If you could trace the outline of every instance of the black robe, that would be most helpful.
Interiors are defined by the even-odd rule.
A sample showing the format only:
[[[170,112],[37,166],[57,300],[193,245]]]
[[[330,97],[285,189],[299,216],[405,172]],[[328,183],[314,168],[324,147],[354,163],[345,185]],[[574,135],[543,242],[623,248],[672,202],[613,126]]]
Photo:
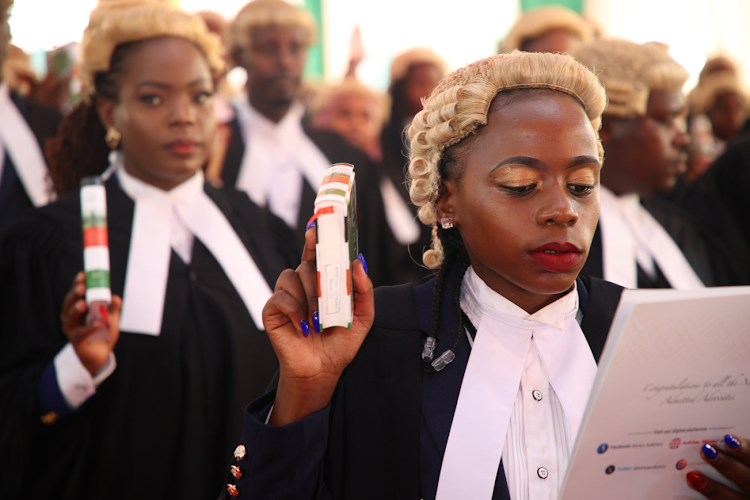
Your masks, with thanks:
[[[355,165],[357,193],[357,212],[359,231],[359,246],[367,261],[370,270],[370,276],[375,286],[394,284],[402,281],[390,266],[389,254],[392,250],[387,239],[388,233],[377,173],[373,164],[365,154],[349,144],[340,136],[332,132],[315,130],[303,123],[304,131],[331,163],[347,163]],[[236,118],[230,123],[231,135],[221,176],[224,186],[235,188],[245,152],[244,138],[238,122]],[[319,186],[311,186],[304,178],[297,226],[294,230],[301,253],[304,242],[304,236],[306,225],[313,214],[315,197]]]
[[[721,249],[715,248],[705,235],[701,233],[690,218],[682,209],[671,202],[661,197],[646,198],[640,202],[662,226],[676,243],[693,269],[706,286],[728,285],[723,278],[727,274],[726,269],[730,264],[727,257]],[[580,272],[581,276],[592,276],[600,279],[604,278],[603,267],[603,252],[601,235],[599,226],[597,226],[586,263]],[[659,267],[655,263],[656,277],[652,279],[638,264],[637,269],[637,278],[638,288],[672,288]]]
[[[433,500],[451,425],[470,351],[467,337],[462,334],[455,360],[439,373],[425,374],[421,354],[432,313],[433,280],[415,289],[411,284],[377,289],[375,293],[376,321],[353,361],[342,374],[330,404],[327,408],[303,420],[278,428],[258,428],[257,416],[266,414],[275,396],[275,388],[247,407],[245,428],[239,443],[247,446],[248,456],[234,463],[244,472],[242,478],[236,480],[227,474],[227,482],[236,484],[242,499],[342,500],[346,499]],[[581,328],[598,363],[623,288],[605,281],[584,277],[577,280],[582,316]],[[452,347],[457,329],[457,312],[454,305],[455,267],[449,271],[444,284],[435,356]],[[493,500],[509,500],[503,467],[499,464]],[[224,491],[221,499],[231,499]],[[320,445],[325,442],[327,426],[327,447]]]
[[[0,236],[4,233],[15,221],[21,214],[34,208],[32,203],[28,196],[8,153],[6,149],[0,184]],[[62,116],[58,111],[39,105],[11,92],[11,99],[27,122],[35,136],[43,154],[46,140],[56,135]]]
[[[4,465],[0,469],[0,499],[9,500],[28,498],[84,500],[115,499],[204,499],[214,496],[222,481],[242,425],[242,409],[246,402],[262,394],[279,365],[265,331],[259,331],[234,287],[207,248],[196,237],[189,266],[172,251],[161,332],[159,336],[122,332],[115,349],[117,368],[77,412],[50,425],[42,424],[38,388],[42,371],[66,343],[59,319],[63,301],[76,273],[84,268],[79,194],[78,190],[21,218],[0,245],[0,314],[4,318],[0,338],[0,450]],[[290,246],[291,232],[281,220],[254,205],[243,192],[216,189],[206,183],[205,191],[227,218],[272,288],[280,272],[299,261],[297,246]],[[106,183],[111,264],[111,292],[122,297],[135,205],[113,178]]]
[[[707,235],[727,256],[732,265],[727,277],[722,280],[726,285],[750,285],[750,221],[747,216],[750,211],[750,138],[745,138],[727,148],[706,173],[687,189],[681,201],[682,206]]]

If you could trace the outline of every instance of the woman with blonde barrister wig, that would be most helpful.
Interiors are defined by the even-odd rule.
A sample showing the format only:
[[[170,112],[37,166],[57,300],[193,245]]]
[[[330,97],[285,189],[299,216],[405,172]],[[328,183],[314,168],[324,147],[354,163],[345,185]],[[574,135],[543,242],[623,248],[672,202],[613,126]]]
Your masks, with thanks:
[[[237,462],[242,478],[230,478],[228,493],[245,498],[356,499],[535,499],[556,497],[621,288],[605,281],[578,277],[596,227],[599,207],[599,175],[604,155],[597,135],[606,95],[595,75],[567,55],[512,52],[477,61],[447,76],[434,90],[411,124],[410,191],[421,221],[432,228],[432,246],[423,254],[424,263],[438,274],[423,286],[404,285],[373,290],[364,266],[354,265],[355,317],[351,331],[329,329],[304,336],[317,308],[307,297],[315,296],[314,229],[309,230],[302,266],[284,272],[264,312],[264,323],[279,358],[281,368],[275,388],[247,406]],[[549,378],[542,366],[553,362],[564,369]],[[556,350],[551,348],[551,338],[563,339]],[[482,397],[483,388],[495,397]]]
[[[309,230],[301,267],[281,274],[273,297],[266,305],[263,321],[279,358],[280,372],[274,388],[248,406],[235,464],[243,477],[230,479],[227,494],[244,498],[453,500],[556,499],[622,287],[601,280],[578,276],[596,228],[603,152],[598,134],[605,101],[604,90],[593,73],[566,55],[513,52],[477,61],[447,76],[424,102],[409,131],[411,194],[422,222],[433,227],[432,247],[424,253],[424,264],[438,271],[437,277],[419,287],[372,288],[365,265],[354,265],[355,315],[351,331],[333,328],[304,335],[315,315],[314,229]]]
[[[6,320],[0,332],[0,448],[7,465],[0,470],[0,498],[97,499],[214,499],[221,490],[235,440],[242,427],[241,412],[245,402],[261,395],[278,365],[262,324],[261,312],[278,274],[297,259],[288,244],[293,238],[284,222],[253,204],[243,193],[215,188],[205,183],[202,172],[216,128],[212,99],[215,79],[224,71],[219,39],[209,33],[202,20],[155,0],[100,0],[83,35],[80,73],[84,100],[68,115],[47,151],[60,200],[21,218],[0,243],[0,312]],[[85,326],[87,280],[84,274],[79,183],[82,177],[100,175],[106,191],[111,307],[97,325]],[[92,332],[108,325],[108,340],[92,339]]]

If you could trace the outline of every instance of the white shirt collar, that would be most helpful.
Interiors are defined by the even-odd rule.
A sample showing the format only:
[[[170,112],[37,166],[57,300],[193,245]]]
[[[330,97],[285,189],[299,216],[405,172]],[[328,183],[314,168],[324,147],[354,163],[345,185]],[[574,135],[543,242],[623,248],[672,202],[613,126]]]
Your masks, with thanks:
[[[246,120],[241,121],[241,126],[249,126],[252,132],[260,131],[273,134],[288,132],[296,130],[302,131],[302,120],[305,113],[305,109],[302,103],[295,101],[282,119],[277,123],[272,121],[255,109],[250,102],[246,94],[242,94],[237,103],[238,107],[242,107],[246,114]],[[249,131],[242,130],[245,134]]]
[[[578,292],[575,282],[572,290],[562,297],[531,315],[518,306],[490,288],[476,273],[471,266],[467,269],[462,282],[461,297],[461,305],[474,325],[478,326],[485,311],[492,310],[519,319],[541,323],[562,330],[566,319],[572,312],[578,312]]]
[[[124,192],[133,200],[166,198],[173,203],[185,203],[191,199],[203,190],[204,180],[203,172],[199,170],[194,175],[177,186],[168,191],[163,190],[152,185],[146,183],[129,174],[120,161],[117,166],[116,170],[119,183]]]

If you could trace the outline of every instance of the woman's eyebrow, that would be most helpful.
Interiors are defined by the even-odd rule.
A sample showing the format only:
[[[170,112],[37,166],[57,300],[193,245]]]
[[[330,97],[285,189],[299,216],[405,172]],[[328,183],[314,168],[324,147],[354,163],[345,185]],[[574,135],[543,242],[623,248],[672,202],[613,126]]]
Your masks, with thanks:
[[[587,164],[591,163],[595,164],[601,168],[600,160],[596,157],[585,155],[581,155],[575,157],[571,160],[566,168],[572,168],[583,164]]]
[[[505,165],[510,164],[516,164],[525,165],[537,169],[543,169],[546,165],[545,163],[535,158],[527,156],[514,156],[506,159],[502,161],[493,168],[490,173]]]

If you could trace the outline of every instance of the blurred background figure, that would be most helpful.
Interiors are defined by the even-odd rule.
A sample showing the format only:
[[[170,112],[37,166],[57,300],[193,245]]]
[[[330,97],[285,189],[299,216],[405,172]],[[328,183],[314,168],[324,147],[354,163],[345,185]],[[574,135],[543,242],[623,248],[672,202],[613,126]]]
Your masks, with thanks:
[[[386,120],[387,109],[385,96],[377,93],[357,80],[356,77],[348,77],[341,83],[321,90],[317,98],[319,102],[314,111],[314,126],[319,129],[332,131],[339,134],[351,144],[367,154],[372,161],[379,162],[383,159],[380,141],[381,132]]]
[[[235,117],[234,110],[230,101],[238,90],[231,87],[226,75],[228,71],[232,69],[231,60],[226,50],[224,59],[228,67],[216,82],[216,91],[213,101],[217,122],[217,128],[213,146],[205,170],[206,177],[219,187],[223,184],[220,180],[220,174],[226,158],[226,153],[231,137],[231,128],[230,124]],[[221,14],[211,11],[201,11],[196,13],[204,20],[209,31],[218,36],[223,47],[227,47],[228,22]]]
[[[382,200],[377,186],[377,171],[367,156],[334,132],[317,130],[309,125],[301,95],[303,71],[307,57],[307,50],[316,38],[316,24],[309,12],[282,0],[256,0],[242,8],[230,25],[229,45],[233,61],[247,72],[246,92],[234,101],[236,117],[231,123],[232,132],[220,177],[224,186],[235,187],[248,193],[251,200],[280,217],[294,231],[301,249],[307,224],[313,213],[314,202],[324,171],[330,164],[342,162],[354,164],[357,169],[359,240],[360,248],[370,264],[370,276],[374,284],[396,284],[386,263],[387,251],[386,225]]]
[[[586,43],[592,40],[594,36],[594,27],[577,13],[563,6],[551,5],[530,10],[524,13],[511,29],[504,40],[498,45],[498,53],[508,53],[517,50],[533,52],[571,53],[582,43]]]
[[[736,65],[728,58],[720,56],[709,60],[701,71],[698,83],[688,96],[690,109],[689,132],[691,136],[690,160],[688,165],[687,182],[692,183],[706,171],[717,157],[723,153],[729,143],[733,141],[744,125],[748,114],[747,95],[742,86]]]
[[[43,153],[44,141],[56,134],[62,117],[58,112],[39,105],[20,94],[16,89],[33,91],[33,80],[24,69],[26,58],[16,50],[10,48],[10,30],[8,22],[14,0],[0,0],[0,65],[3,69],[0,78],[5,78],[7,74],[11,79],[0,82],[0,236],[9,228],[19,215],[35,207],[42,206],[54,199],[55,195]]]
[[[684,125],[688,105],[681,89],[688,77],[687,71],[669,56],[665,45],[657,43],[638,44],[624,40],[599,40],[580,47],[574,54],[577,60],[596,71],[605,88],[608,100],[602,119],[600,135],[605,154],[605,163],[601,173],[601,206],[599,224],[582,274],[603,278],[629,288],[666,288],[689,289],[724,284],[726,259],[720,243],[711,241],[680,208],[657,195],[673,189],[678,175],[686,170],[686,147],[688,140]]]
[[[35,73],[31,67],[30,57],[21,49],[13,44],[9,44],[6,58],[2,66],[2,81],[6,83],[11,91],[21,97],[28,98],[34,94],[38,87],[39,82]]]
[[[429,48],[415,48],[398,55],[391,64],[389,93],[391,101],[390,117],[381,135],[382,159],[380,170],[381,181],[387,213],[401,213],[399,201],[394,197],[399,196],[411,213],[410,222],[395,222],[395,220],[405,220],[403,216],[396,219],[395,215],[391,215],[392,227],[396,225],[403,227],[403,231],[391,230],[395,238],[392,243],[401,249],[394,250],[393,264],[405,281],[421,284],[428,273],[423,267],[419,257],[430,244],[431,232],[430,228],[416,221],[417,208],[412,204],[405,181],[409,144],[405,140],[404,130],[410,125],[416,113],[422,110],[422,99],[428,97],[434,88],[447,72],[447,66],[444,60]]]

